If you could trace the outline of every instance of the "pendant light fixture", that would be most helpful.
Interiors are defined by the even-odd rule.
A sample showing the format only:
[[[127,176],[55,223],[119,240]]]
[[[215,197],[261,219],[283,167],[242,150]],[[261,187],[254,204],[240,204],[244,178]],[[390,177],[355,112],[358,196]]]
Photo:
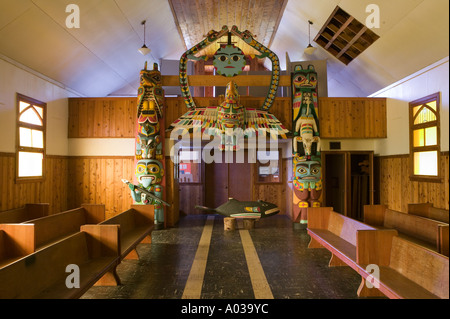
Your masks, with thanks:
[[[316,48],[312,46],[310,42],[311,42],[310,39],[310,27],[313,23],[312,21],[308,20],[309,36],[309,44],[304,50],[305,53],[309,55],[313,54],[316,49]]]
[[[146,46],[145,41],[145,28],[146,20],[145,20],[141,22],[141,25],[145,26],[144,27],[144,42],[143,46],[139,49],[138,50],[141,54],[145,56],[146,55],[147,55],[152,51]]]

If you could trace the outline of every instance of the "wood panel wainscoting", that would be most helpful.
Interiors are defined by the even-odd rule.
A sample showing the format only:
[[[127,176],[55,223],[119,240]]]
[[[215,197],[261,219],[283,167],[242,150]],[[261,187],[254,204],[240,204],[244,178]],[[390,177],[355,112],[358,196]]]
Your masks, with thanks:
[[[70,207],[77,207],[84,203],[89,204],[104,204],[106,220],[124,211],[128,210],[133,203],[130,193],[130,189],[120,180],[125,179],[132,181],[134,177],[134,156],[113,156],[103,157],[91,156],[89,157],[69,157],[68,160],[70,169],[68,183],[70,189],[70,193],[67,197],[67,205]]]
[[[44,171],[45,177],[43,181],[15,183],[16,164],[15,153],[0,153],[0,211],[4,211],[21,207],[28,203],[50,203],[49,214],[59,213],[68,209],[67,202],[68,195],[72,190],[68,183],[69,177],[69,164],[68,157],[62,156],[46,155]]]
[[[387,205],[390,209],[407,213],[408,211],[408,204],[415,203],[432,203],[436,208],[449,209],[449,152],[441,152],[441,183],[431,182],[410,181],[409,174],[410,174],[409,165],[410,165],[409,154],[401,155],[376,157],[375,161],[379,175],[379,198],[380,204]]]

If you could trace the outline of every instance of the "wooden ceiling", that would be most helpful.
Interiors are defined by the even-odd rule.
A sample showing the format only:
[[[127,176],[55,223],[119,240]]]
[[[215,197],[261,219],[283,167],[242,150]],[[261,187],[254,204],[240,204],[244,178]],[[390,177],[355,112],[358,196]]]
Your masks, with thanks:
[[[245,0],[241,1],[237,0],[169,0],[170,4],[180,36],[187,50],[189,49],[204,39],[209,31],[213,29],[217,31],[221,30],[222,26],[227,25],[231,31],[232,25],[236,25],[240,31],[248,30],[255,36],[257,41],[269,48],[274,38],[288,0]],[[231,41],[243,51],[245,55],[254,55],[259,53],[238,38],[233,36]],[[227,43],[227,36],[197,54],[198,55],[204,55],[213,56],[219,47],[220,43]]]

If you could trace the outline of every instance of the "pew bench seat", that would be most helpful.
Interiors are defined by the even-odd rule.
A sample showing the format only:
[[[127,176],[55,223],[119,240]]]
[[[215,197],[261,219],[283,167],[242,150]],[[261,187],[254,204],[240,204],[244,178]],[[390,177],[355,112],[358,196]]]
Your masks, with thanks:
[[[120,261],[127,259],[140,259],[136,249],[139,244],[144,243],[151,243],[151,233],[154,228],[154,205],[132,205],[130,209],[108,219],[98,225],[118,225],[120,234]],[[117,274],[116,267],[114,267],[104,275],[96,284],[98,286],[115,286],[121,284],[121,280]]]
[[[360,265],[360,273],[366,281],[370,276],[370,282],[374,284],[376,288],[386,296],[392,299],[449,299],[449,258],[405,239],[387,231],[360,231],[358,234],[358,245],[365,248],[359,250],[357,258]],[[370,264],[379,266],[379,272],[376,277],[367,272],[365,266]]]
[[[117,225],[86,225],[81,227],[81,231],[65,238],[8,265],[0,269],[0,299],[70,299],[79,298],[105,274],[119,263],[119,230]],[[72,274],[79,279],[79,287],[71,287],[67,285],[68,277],[72,275],[67,269],[67,265],[75,265],[79,267],[79,272]]]
[[[308,234],[322,246],[330,251],[332,255],[337,257],[348,265],[353,268],[356,263],[356,246],[343,239],[330,231],[321,229],[312,229],[308,228]],[[330,266],[336,265],[337,261],[333,259],[332,263],[330,260]],[[315,244],[310,244],[310,248],[317,248],[315,247],[311,247]]]
[[[386,295],[400,299],[439,299],[439,297],[429,291],[400,273],[393,269],[385,266],[380,268],[380,274],[382,274],[382,279],[380,276],[380,285],[383,286],[382,290],[386,292]]]
[[[154,227],[154,205],[132,205],[131,208],[100,223],[100,225],[120,225],[120,254],[122,259],[124,259],[135,250],[136,246],[144,240],[151,241],[150,235]]]
[[[375,228],[345,216],[333,211],[331,207],[318,207],[316,208],[308,208],[308,223],[307,232],[311,238],[308,248],[325,248],[331,252],[331,258],[329,262],[329,267],[342,266],[349,266],[361,275],[365,274],[361,270],[357,260],[358,253],[357,240],[357,234],[359,230],[376,231]],[[357,295],[362,297],[377,296],[382,295],[378,292],[366,287],[364,278],[362,275],[361,283],[357,291]]]

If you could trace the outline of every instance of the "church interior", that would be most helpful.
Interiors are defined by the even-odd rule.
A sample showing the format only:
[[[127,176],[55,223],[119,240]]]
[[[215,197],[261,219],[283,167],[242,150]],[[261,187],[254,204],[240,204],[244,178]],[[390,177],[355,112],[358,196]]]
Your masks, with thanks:
[[[449,299],[449,1],[438,0],[112,0],[0,0],[0,188],[0,299],[129,299],[178,301],[173,314],[275,314],[270,300],[291,300],[294,308],[301,299],[358,299],[371,300],[400,299]],[[231,300],[247,300],[241,306]]]

